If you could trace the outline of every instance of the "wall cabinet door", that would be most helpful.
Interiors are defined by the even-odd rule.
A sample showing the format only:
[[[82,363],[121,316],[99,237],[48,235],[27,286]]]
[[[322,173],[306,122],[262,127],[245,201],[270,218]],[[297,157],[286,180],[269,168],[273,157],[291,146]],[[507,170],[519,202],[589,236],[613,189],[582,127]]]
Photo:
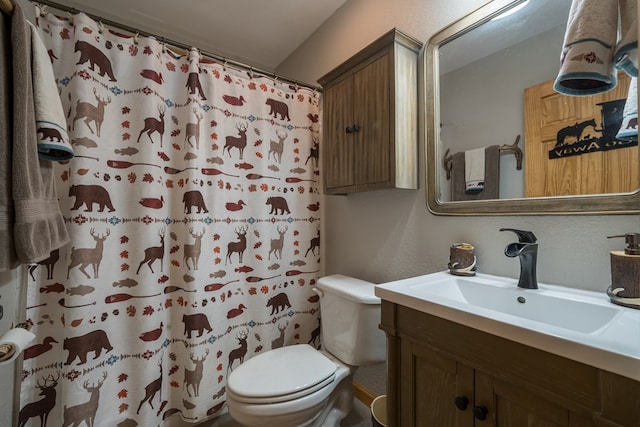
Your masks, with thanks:
[[[386,54],[360,70],[326,89],[324,95],[325,117],[325,188],[330,191],[334,189],[355,188],[372,184],[390,182],[391,165],[389,140],[390,136],[390,122],[389,55]]]
[[[354,160],[355,172],[355,181],[357,185],[368,184],[392,183],[393,179],[390,173],[394,170],[391,163],[394,155],[390,132],[391,120],[390,113],[391,109],[390,96],[390,55],[386,53],[353,75],[354,98],[353,111],[354,123],[359,129],[351,133],[355,141],[355,156]]]
[[[353,123],[353,78],[349,77],[324,90],[324,110],[325,119],[323,127],[323,157],[325,188],[330,189],[342,187],[349,187],[355,185],[354,170],[354,141],[351,134],[346,132],[345,124]]]

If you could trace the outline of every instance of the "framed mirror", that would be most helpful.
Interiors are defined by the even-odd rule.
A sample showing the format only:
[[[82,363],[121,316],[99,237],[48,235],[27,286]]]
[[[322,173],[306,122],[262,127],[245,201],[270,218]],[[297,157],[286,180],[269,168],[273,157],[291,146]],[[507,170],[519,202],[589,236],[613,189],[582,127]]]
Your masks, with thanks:
[[[494,0],[434,35],[423,50],[421,60],[424,82],[421,91],[425,116],[422,131],[425,139],[427,160],[426,179],[427,204],[430,211],[439,215],[493,215],[624,214],[640,212],[640,159],[636,138],[632,143],[615,139],[609,109],[621,110],[628,95],[628,78],[620,74],[616,92],[610,91],[605,100],[588,96],[573,96],[551,102],[539,90],[551,87],[558,73],[571,0]],[[462,201],[452,183],[464,173],[464,155],[491,146],[498,154],[498,168],[484,171],[486,180],[497,179],[499,191]],[[569,103],[574,101],[589,105],[588,113],[567,118],[573,127],[582,127],[577,137],[561,137],[563,127],[550,130],[539,124],[540,116],[559,115],[578,108]],[[581,145],[616,146],[614,160],[599,160]],[[599,168],[611,175],[594,182],[595,170]],[[575,178],[582,183],[566,184]],[[621,184],[610,189],[613,180]],[[605,143],[605,135],[613,140]]]

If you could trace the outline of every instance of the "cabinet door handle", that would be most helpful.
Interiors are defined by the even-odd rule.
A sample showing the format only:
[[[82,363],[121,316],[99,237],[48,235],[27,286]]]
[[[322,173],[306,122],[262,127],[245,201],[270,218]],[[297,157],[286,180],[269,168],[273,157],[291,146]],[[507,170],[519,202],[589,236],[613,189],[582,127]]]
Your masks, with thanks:
[[[345,132],[348,134],[352,133],[352,128],[350,127],[346,127]]]
[[[349,134],[354,132],[358,132],[360,129],[360,127],[356,124],[354,124],[354,125],[350,127],[346,127],[345,130],[346,133]]]
[[[469,401],[467,397],[465,396],[457,396],[454,401],[455,405],[459,410],[463,411],[467,409]]]
[[[473,411],[474,417],[479,420],[482,421],[486,420],[488,413],[488,409],[484,406],[474,406]]]

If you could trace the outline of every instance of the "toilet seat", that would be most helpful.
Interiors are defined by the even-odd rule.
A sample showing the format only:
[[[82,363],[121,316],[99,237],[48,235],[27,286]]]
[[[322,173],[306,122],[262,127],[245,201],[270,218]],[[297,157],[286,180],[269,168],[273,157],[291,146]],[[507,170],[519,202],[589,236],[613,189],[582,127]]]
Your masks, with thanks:
[[[266,352],[252,358],[234,370],[228,378],[227,391],[234,400],[245,403],[265,404],[283,402],[301,398],[316,392],[334,382],[338,365],[306,343],[284,347]]]

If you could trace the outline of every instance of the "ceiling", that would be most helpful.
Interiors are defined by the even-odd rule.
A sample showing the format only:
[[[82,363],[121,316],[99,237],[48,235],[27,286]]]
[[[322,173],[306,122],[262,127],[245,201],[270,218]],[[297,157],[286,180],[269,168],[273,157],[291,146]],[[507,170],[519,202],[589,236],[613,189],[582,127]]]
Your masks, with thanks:
[[[55,0],[60,4],[150,33],[160,37],[196,47],[204,51],[268,71],[273,71],[329,17],[347,0],[107,0]]]

